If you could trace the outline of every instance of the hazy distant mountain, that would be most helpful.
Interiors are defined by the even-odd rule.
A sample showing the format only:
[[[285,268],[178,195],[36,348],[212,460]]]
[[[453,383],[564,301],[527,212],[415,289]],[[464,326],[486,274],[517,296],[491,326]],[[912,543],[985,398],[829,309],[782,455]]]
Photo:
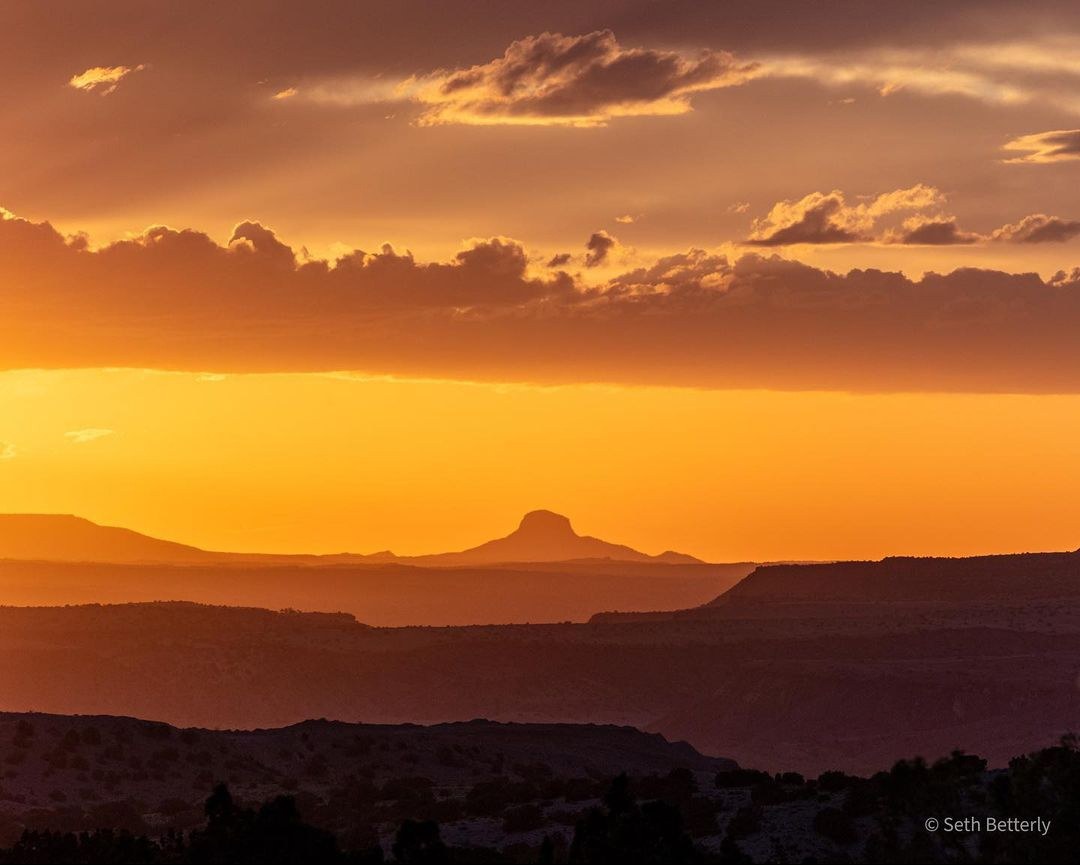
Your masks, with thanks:
[[[628,547],[577,534],[566,517],[539,509],[525,515],[518,529],[510,535],[461,552],[405,557],[388,552],[369,554],[294,555],[216,552],[150,537],[127,529],[103,526],[75,516],[63,515],[12,514],[0,515],[0,559],[126,563],[165,563],[176,564],[221,562],[267,564],[383,564],[397,562],[432,567],[520,562],[546,562],[603,559],[631,562],[681,565],[702,563],[689,555],[669,551],[656,556],[650,556]]]
[[[0,514],[0,559],[78,562],[123,563],[207,564],[224,562],[246,564],[292,563],[296,564],[317,563],[332,564],[357,561],[383,562],[393,561],[395,557],[389,553],[362,555],[345,554],[325,556],[301,554],[287,555],[209,551],[181,543],[154,538],[126,528],[103,526],[78,516],[57,514]]]
[[[537,510],[528,513],[523,517],[517,529],[509,535],[460,552],[407,558],[410,563],[439,566],[488,564],[516,562],[546,562],[591,559],[609,559],[637,562],[651,562],[671,564],[700,564],[701,560],[685,554],[669,551],[652,557],[627,546],[608,542],[593,537],[577,535],[568,518],[547,510]]]
[[[66,561],[131,562],[157,561],[178,562],[206,562],[218,556],[188,545],[152,538],[124,528],[102,526],[77,516],[52,514],[2,514],[0,518],[0,558]]]

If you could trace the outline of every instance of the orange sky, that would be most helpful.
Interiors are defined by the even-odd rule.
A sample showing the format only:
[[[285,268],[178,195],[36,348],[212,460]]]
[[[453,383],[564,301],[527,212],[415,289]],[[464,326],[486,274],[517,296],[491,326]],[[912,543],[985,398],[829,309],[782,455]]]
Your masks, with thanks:
[[[1074,548],[1077,405],[1080,393],[1080,66],[1080,16],[1074,3],[864,4],[641,2],[464,3],[146,4],[123,0],[81,6],[44,0],[0,7],[5,84],[0,101],[0,511],[65,511],[203,545],[233,549],[427,552],[469,545],[510,529],[522,511],[542,506],[568,513],[581,530],[656,551],[672,547],[715,559],[775,559]]]
[[[199,376],[194,374],[91,370],[0,373],[0,438],[13,453],[0,462],[0,512],[69,512],[216,549],[420,553],[462,548],[510,531],[524,511],[545,506],[571,516],[578,530],[658,552],[671,547],[716,560],[866,557],[897,553],[961,554],[1078,547],[1074,490],[1080,482],[1080,396],[864,395],[593,386],[533,387],[316,375]]]

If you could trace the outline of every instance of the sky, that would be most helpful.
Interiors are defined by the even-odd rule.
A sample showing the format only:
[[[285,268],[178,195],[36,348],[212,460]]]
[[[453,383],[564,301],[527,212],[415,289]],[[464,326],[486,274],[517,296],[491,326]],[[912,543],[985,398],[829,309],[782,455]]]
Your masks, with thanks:
[[[465,547],[513,528],[522,511],[544,506],[568,514],[580,530],[657,552],[671,547],[714,559],[801,559],[1076,548],[1077,401],[1080,396],[1080,62],[1080,12],[1071,3],[650,2],[232,3],[41,2],[0,5],[5,82],[0,102],[0,510],[66,512],[221,549],[426,552]]]

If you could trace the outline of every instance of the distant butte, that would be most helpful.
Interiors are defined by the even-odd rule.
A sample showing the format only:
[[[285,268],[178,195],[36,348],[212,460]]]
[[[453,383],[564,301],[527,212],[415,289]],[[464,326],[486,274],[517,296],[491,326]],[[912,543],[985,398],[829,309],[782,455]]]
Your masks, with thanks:
[[[696,564],[702,561],[688,555],[669,551],[656,556],[645,554],[628,546],[612,543],[596,538],[577,534],[566,516],[547,510],[536,510],[525,514],[516,530],[509,535],[460,552],[407,558],[410,563],[435,566],[470,565],[520,562],[547,562],[597,559],[668,564]]]

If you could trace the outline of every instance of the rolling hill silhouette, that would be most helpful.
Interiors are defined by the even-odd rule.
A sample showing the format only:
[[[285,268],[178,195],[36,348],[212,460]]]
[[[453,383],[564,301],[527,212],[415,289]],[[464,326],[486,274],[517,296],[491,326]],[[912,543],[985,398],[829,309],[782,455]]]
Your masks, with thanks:
[[[125,528],[102,526],[77,516],[56,514],[2,514],[0,518],[0,558],[64,561],[89,561],[121,563],[154,561],[176,563],[211,562],[219,555],[184,544],[153,538]]]
[[[370,554],[345,553],[325,555],[216,552],[144,535],[128,529],[102,526],[77,516],[48,514],[0,514],[0,559],[82,562],[197,564],[220,562],[262,564],[384,564],[398,562],[417,566],[434,567],[527,562],[563,562],[593,559],[681,565],[702,563],[698,558],[670,551],[652,557],[629,547],[577,534],[566,517],[543,509],[526,513],[515,533],[460,552],[413,556],[396,556],[388,551]]]

